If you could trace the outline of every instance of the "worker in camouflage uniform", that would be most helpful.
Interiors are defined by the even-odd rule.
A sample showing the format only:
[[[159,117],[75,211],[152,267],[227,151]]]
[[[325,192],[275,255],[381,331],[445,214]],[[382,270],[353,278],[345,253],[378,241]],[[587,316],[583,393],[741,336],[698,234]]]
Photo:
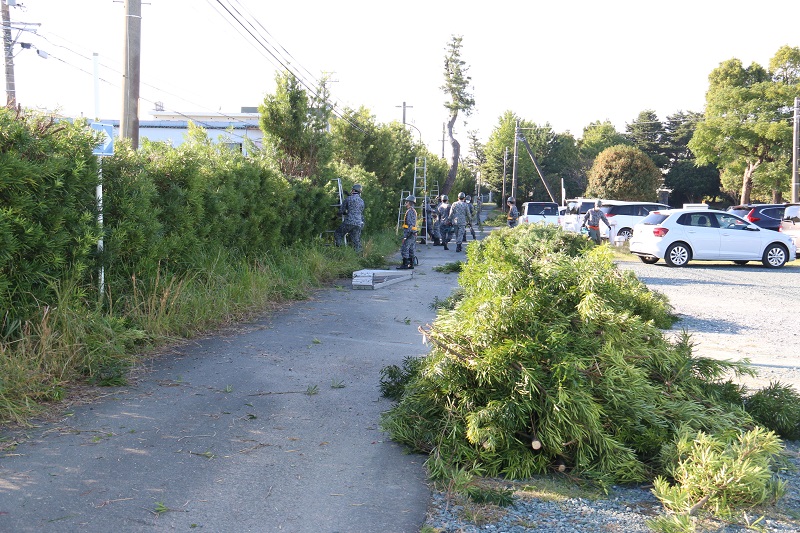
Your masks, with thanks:
[[[513,228],[518,225],[519,213],[516,202],[514,197],[509,197],[507,201],[508,211],[507,217],[508,227]]]
[[[476,216],[476,209],[472,202],[472,199],[470,195],[466,195],[465,201],[469,209],[469,216],[471,221],[474,221]],[[472,222],[468,223],[468,228],[473,238],[473,240],[477,240],[475,231],[472,225]],[[466,231],[462,243],[467,241]]]
[[[462,241],[465,236],[466,228],[467,224],[471,224],[470,207],[465,201],[465,192],[460,192],[458,196],[458,201],[451,206],[450,213],[450,221],[455,231],[456,236],[455,239],[457,245],[456,252],[462,252]]]
[[[401,266],[395,267],[398,269],[414,269],[414,257],[416,245],[417,231],[417,214],[414,207],[416,202],[415,196],[409,195],[405,200],[407,210],[404,217],[403,226],[403,239],[401,249],[401,254],[403,262]]]
[[[441,199],[438,195],[435,200],[436,205],[431,205],[431,209],[433,224],[433,234],[434,246],[442,246],[441,221],[439,215],[439,206],[441,202]]]
[[[439,216],[441,236],[444,250],[449,250],[447,245],[451,238],[452,234],[452,225],[450,221],[450,211],[451,207],[448,201],[448,196],[443,194],[441,197],[441,202],[438,207],[438,212]]]
[[[602,207],[602,200],[597,200],[594,208],[588,210],[584,216],[582,224],[582,227],[587,227],[589,236],[598,246],[601,242],[600,229],[600,221],[604,222],[608,228],[610,233],[611,226],[605,214],[600,208]]]
[[[436,246],[439,242],[439,238],[436,232],[436,226],[434,220],[438,217],[435,209],[431,204],[429,198],[425,196],[423,208],[424,212],[426,229],[428,238],[433,240],[433,245]],[[426,244],[426,240],[422,239],[419,244]]]
[[[361,197],[362,187],[360,184],[354,184],[351,191],[350,195],[345,198],[339,209],[339,214],[343,216],[343,220],[339,227],[335,230],[334,235],[335,245],[340,247],[343,243],[345,235],[349,234],[354,248],[357,252],[361,252],[361,234],[364,224],[364,217],[365,203]]]

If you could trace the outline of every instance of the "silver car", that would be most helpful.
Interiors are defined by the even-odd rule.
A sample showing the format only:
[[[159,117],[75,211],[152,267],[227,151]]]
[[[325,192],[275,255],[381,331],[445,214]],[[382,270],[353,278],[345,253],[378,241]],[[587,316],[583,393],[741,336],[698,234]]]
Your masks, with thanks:
[[[750,261],[760,261],[768,268],[778,268],[796,258],[796,246],[791,238],[778,232],[764,229],[730,213],[706,208],[653,211],[640,223],[636,225],[630,243],[630,251],[646,263],[653,264],[662,259],[670,266],[677,267],[684,266],[691,260],[730,260],[737,264],[745,264]]]

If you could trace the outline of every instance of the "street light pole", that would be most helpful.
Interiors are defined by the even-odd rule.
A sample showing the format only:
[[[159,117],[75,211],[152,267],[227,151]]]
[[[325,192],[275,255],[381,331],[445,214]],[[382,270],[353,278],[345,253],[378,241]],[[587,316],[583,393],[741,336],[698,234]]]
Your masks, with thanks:
[[[421,131],[417,127],[412,124],[406,123],[404,123],[405,126],[409,126],[413,128],[418,131],[419,135],[419,143],[422,144],[422,138]]]

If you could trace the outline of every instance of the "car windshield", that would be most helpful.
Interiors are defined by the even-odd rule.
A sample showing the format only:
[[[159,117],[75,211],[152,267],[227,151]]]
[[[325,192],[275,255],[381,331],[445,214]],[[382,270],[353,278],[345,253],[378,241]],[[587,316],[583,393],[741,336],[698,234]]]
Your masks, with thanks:
[[[556,204],[533,204],[531,203],[527,205],[527,215],[558,215],[558,208]]]
[[[652,211],[648,216],[643,219],[641,223],[647,225],[657,225],[661,223],[668,218],[668,215],[662,213],[658,211]]]

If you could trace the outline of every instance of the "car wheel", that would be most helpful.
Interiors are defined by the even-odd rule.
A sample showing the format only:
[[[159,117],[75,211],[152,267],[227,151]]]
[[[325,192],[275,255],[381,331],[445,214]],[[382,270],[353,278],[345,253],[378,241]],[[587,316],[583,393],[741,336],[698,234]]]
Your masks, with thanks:
[[[617,236],[625,237],[624,238],[626,241],[631,239],[633,235],[633,232],[631,228],[623,228],[617,233]]]
[[[739,265],[745,265],[750,261],[744,260],[733,260],[734,264]]]
[[[787,250],[781,244],[772,244],[768,246],[763,255],[762,260],[763,265],[769,268],[780,268],[786,263],[788,256]]]
[[[659,258],[654,256],[639,256],[639,258],[643,263],[648,264],[654,264],[658,262]]]
[[[677,242],[672,244],[667,248],[664,259],[667,265],[673,267],[681,267],[686,265],[691,259],[691,251],[686,243]]]

